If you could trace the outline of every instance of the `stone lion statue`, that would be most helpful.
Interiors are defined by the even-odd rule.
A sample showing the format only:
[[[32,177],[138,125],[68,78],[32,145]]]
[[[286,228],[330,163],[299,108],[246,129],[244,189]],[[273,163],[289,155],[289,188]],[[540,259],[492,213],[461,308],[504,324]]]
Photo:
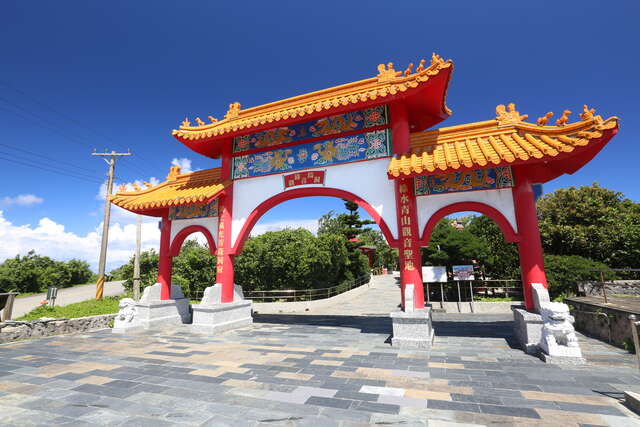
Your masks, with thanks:
[[[116,317],[116,321],[127,323],[131,323],[137,314],[136,301],[131,298],[122,298],[119,303],[119,311]]]
[[[578,342],[573,325],[575,319],[570,314],[569,308],[566,304],[557,302],[550,302],[542,305],[540,311],[544,324],[542,329],[541,338],[539,346],[546,354],[553,356],[581,356]]]

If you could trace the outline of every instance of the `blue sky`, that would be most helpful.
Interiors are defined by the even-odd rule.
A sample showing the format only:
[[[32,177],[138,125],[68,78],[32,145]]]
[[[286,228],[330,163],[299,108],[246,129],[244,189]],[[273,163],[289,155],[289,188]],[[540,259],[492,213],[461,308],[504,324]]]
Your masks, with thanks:
[[[131,149],[135,155],[117,165],[118,182],[165,177],[173,159],[189,159],[193,169],[215,167],[217,163],[192,152],[173,139],[170,132],[186,116],[223,116],[229,102],[240,101],[244,108],[374,75],[378,63],[393,61],[399,69],[435,52],[454,61],[455,67],[447,101],[454,114],[442,126],[494,118],[496,104],[515,102],[519,111],[533,119],[549,111],[573,110],[575,119],[584,102],[604,116],[621,116],[621,131],[591,163],[572,176],[564,176],[546,185],[545,191],[597,181],[603,186],[624,192],[631,199],[640,201],[636,164],[640,151],[638,53],[640,6],[634,1],[528,2],[440,2],[410,1],[236,2],[116,1],[104,2],[68,1],[64,2],[5,0],[0,17],[0,48],[4,55],[0,72],[0,208],[0,235],[7,244],[0,251],[0,259],[33,247],[58,257],[82,256],[93,258],[103,202],[97,196],[107,168],[103,161],[90,155],[93,148]],[[288,202],[274,209],[260,221],[264,227],[302,220],[311,221],[330,209],[341,209],[341,201],[319,198]],[[132,217],[115,212],[114,253],[110,255],[111,265],[128,256]],[[148,223],[146,246],[153,246],[154,224]],[[45,169],[65,172],[73,177],[50,172]]]

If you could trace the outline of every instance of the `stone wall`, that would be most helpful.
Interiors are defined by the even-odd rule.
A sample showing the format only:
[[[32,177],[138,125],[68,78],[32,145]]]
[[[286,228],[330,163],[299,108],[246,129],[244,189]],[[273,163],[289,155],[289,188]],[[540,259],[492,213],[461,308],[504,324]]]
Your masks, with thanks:
[[[620,347],[623,347],[625,340],[632,344],[632,334],[629,320],[628,319],[629,315],[633,313],[608,307],[596,306],[584,303],[568,297],[565,301],[571,308],[571,314],[575,319],[574,326],[576,330],[585,334]]]
[[[602,296],[603,292],[603,286],[606,291],[607,295],[617,294],[636,295],[640,295],[640,280],[615,280],[607,282],[593,281],[587,281],[577,282],[578,286],[579,294],[586,296]]]
[[[108,328],[111,321],[115,318],[116,314],[111,314],[85,317],[70,319],[45,319],[27,322],[21,321],[7,321],[0,324],[0,343],[4,343],[16,340],[62,334],[82,332],[97,329]]]

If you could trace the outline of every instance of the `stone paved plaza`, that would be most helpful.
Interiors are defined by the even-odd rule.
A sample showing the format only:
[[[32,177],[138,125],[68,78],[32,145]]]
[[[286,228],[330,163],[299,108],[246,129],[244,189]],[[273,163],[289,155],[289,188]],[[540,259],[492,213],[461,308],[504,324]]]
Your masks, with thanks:
[[[211,337],[190,334],[187,328],[125,336],[111,334],[108,330],[85,334],[24,341],[0,346],[0,425],[127,425],[332,426],[388,425],[457,426],[468,425],[639,426],[638,417],[620,404],[623,390],[640,391],[640,374],[634,367],[633,358],[621,350],[581,336],[581,345],[589,364],[578,367],[547,365],[516,348],[511,334],[511,315],[435,315],[436,342],[430,352],[400,351],[390,347],[391,322],[387,315],[397,303],[399,291],[393,277],[377,278],[369,291],[356,301],[301,315],[256,314],[254,326]]]

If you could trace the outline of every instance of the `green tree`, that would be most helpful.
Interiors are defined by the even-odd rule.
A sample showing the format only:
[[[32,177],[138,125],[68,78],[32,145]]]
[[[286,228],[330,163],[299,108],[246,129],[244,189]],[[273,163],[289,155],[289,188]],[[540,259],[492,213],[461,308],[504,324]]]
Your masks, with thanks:
[[[93,274],[87,262],[77,259],[72,259],[66,262],[66,267],[71,275],[70,282],[72,284],[83,284],[88,282],[92,278]]]
[[[151,249],[140,253],[140,268],[141,288],[147,287],[156,283],[158,275],[158,268],[159,256],[154,249]],[[132,290],[133,282],[134,260],[134,256],[132,256],[127,264],[122,265],[110,273],[115,280],[124,280],[123,286],[130,291]]]
[[[486,216],[482,215],[473,217],[466,228],[467,231],[479,239],[480,244],[485,249],[476,256],[481,265],[486,276],[497,279],[520,279],[519,256],[516,244],[504,241],[504,235],[499,227],[493,220]]]
[[[473,259],[483,260],[488,250],[481,240],[467,229],[471,218],[458,218],[457,222],[463,225],[464,229],[458,229],[452,226],[452,219],[448,218],[444,218],[437,223],[432,232],[430,239],[429,246],[422,249],[422,256],[423,264],[430,265],[444,265],[449,266],[463,264],[470,264]]]
[[[216,266],[216,261],[215,257],[211,255],[208,248],[201,245],[195,240],[189,240],[184,242],[180,252],[179,256],[174,258],[172,277],[172,283],[181,286],[187,296],[193,298],[200,297],[205,288],[215,284]]]
[[[343,257],[346,253],[345,243],[333,235],[327,235],[316,237],[306,229],[288,229],[276,232],[270,232],[248,239],[241,254],[236,257],[234,269],[237,283],[241,284],[245,290],[298,289],[320,288],[334,286],[339,274],[345,271]]]
[[[48,286],[65,287],[75,284],[85,283],[93,275],[87,262],[76,260],[71,260],[67,262],[56,261],[46,256],[41,256],[31,250],[24,256],[18,256],[6,260],[0,264],[0,292],[14,291],[21,292],[40,292],[45,290]]]
[[[363,245],[374,246],[375,250],[373,258],[373,265],[377,267],[384,267],[390,270],[397,268],[399,263],[397,250],[390,247],[382,233],[376,230],[368,229],[358,234],[357,237]]]
[[[640,205],[624,197],[622,193],[600,187],[596,182],[592,186],[572,187],[557,190],[542,197],[537,203],[541,235],[544,248],[547,253],[557,255],[576,255],[602,262],[612,267],[637,267],[640,259]]]

